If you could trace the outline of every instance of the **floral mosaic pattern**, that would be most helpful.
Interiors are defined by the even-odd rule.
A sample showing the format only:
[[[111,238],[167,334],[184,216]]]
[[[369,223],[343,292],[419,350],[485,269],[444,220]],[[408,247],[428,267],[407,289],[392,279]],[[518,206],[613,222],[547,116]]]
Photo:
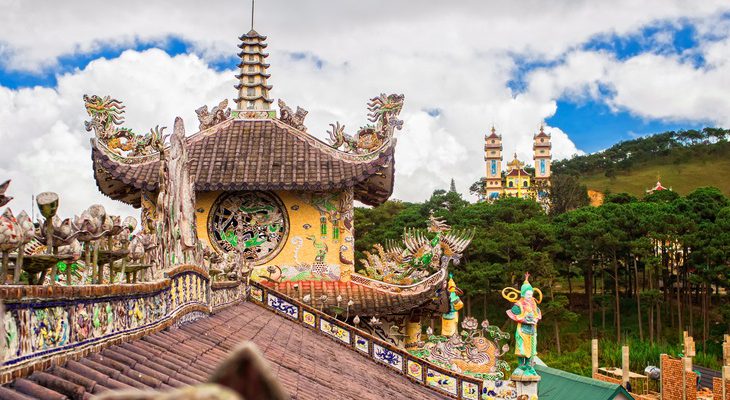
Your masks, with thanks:
[[[208,279],[189,271],[172,277],[170,287],[155,293],[107,298],[97,300],[54,300],[51,304],[40,301],[28,302],[8,302],[4,320],[5,334],[4,340],[7,349],[3,361],[7,367],[41,355],[46,356],[90,343],[100,343],[108,339],[152,326],[178,314],[180,309],[191,304],[207,305]]]
[[[355,334],[355,348],[359,351],[368,354],[369,352],[369,340],[359,335]]]
[[[377,360],[395,369],[402,371],[403,367],[403,357],[399,354],[392,351],[378,344],[374,343],[373,346],[373,357]]]
[[[511,400],[517,400],[518,395],[515,383],[516,382],[510,381],[496,380],[498,381],[486,381],[485,386],[482,390],[482,399],[487,400],[504,400],[502,399]]]
[[[311,327],[315,327],[316,325],[316,316],[312,313],[305,310],[303,310],[303,322]]]
[[[428,367],[426,377],[428,386],[430,386],[446,392],[455,396],[457,395],[457,381],[454,377],[446,375]]]
[[[479,388],[477,384],[470,382],[462,381],[461,394],[462,398],[470,400],[479,400]]]
[[[250,290],[250,295],[252,299],[259,302],[263,302],[263,292],[260,288],[252,287]]]
[[[407,372],[408,376],[422,382],[423,380],[423,366],[418,362],[411,360],[407,360]]]
[[[299,312],[298,307],[278,297],[271,294],[268,294],[267,302],[268,306],[285,315],[289,317],[294,319],[298,319]]]
[[[436,390],[463,399],[478,399],[487,398],[487,391],[482,388],[482,383],[478,380],[468,380],[462,375],[456,373],[444,372],[431,368],[436,366],[413,355],[392,350],[383,342],[375,338],[370,337],[359,329],[346,325],[341,326],[333,321],[318,310],[308,310],[301,304],[267,288],[253,285],[250,292],[253,299],[254,293],[262,298],[266,296],[268,300],[265,305],[274,310],[282,312],[279,308],[282,304],[291,305],[298,311],[302,312],[302,323],[312,327],[311,323],[316,323],[317,315],[320,316],[319,330],[324,334],[349,346],[364,356],[386,365],[399,372],[404,373],[410,378]],[[506,382],[500,381],[493,381],[485,383],[502,386]],[[506,395],[513,393],[508,390],[503,390],[499,392]],[[514,397],[503,397],[507,400],[516,400],[516,393]],[[278,301],[272,301],[272,297]]]
[[[350,332],[336,325],[332,324],[328,321],[324,319],[320,319],[320,330],[326,334],[335,338],[347,344],[351,343],[350,342]]]

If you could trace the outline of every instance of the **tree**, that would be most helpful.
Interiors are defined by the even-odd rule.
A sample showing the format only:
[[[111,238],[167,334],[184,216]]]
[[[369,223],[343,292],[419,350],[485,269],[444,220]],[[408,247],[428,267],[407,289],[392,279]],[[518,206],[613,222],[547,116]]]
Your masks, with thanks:
[[[450,187],[449,192],[457,192],[456,187],[455,181],[452,177],[450,184]]]
[[[587,189],[585,185],[581,185],[577,177],[570,175],[557,174],[552,176],[550,182],[550,186],[546,188],[550,204],[550,215],[558,215],[585,206],[589,204],[589,199],[587,193]]]

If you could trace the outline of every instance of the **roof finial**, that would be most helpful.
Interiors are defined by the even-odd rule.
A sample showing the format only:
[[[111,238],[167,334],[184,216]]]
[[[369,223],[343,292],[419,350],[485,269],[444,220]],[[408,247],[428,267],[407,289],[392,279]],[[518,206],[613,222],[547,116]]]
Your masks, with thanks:
[[[544,123],[541,123],[540,126],[540,133],[544,133]]]
[[[492,134],[496,134],[496,130],[494,124],[492,124],[491,131]]]
[[[254,14],[255,6],[255,0],[251,0],[251,30],[255,29],[254,28],[254,18],[255,12]]]

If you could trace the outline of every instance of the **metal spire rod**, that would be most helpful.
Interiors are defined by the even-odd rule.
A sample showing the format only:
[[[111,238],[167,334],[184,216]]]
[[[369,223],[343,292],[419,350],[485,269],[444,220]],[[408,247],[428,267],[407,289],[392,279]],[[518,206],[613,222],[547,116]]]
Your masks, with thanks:
[[[252,0],[251,3],[251,30],[255,29],[254,28],[254,16],[255,0]]]

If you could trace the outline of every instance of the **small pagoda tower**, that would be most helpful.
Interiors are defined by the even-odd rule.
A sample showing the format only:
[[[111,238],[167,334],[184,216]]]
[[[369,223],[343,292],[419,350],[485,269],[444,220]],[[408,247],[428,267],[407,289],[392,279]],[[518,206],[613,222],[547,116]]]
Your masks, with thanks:
[[[252,28],[249,32],[239,37],[241,41],[238,47],[242,50],[238,54],[241,60],[239,64],[240,72],[236,77],[240,82],[234,87],[238,90],[238,97],[235,101],[237,105],[237,109],[233,111],[234,118],[274,118],[275,112],[270,108],[273,100],[269,98],[269,91],[273,87],[267,84],[267,79],[271,76],[267,72],[268,64],[264,62],[269,54],[262,51],[268,46],[265,42],[266,36],[261,35]]]
[[[550,185],[551,169],[551,135],[544,133],[544,127],[542,124],[538,134],[534,135],[533,140],[533,155],[535,170],[535,187],[546,187]]]
[[[485,194],[487,200],[494,200],[499,198],[503,192],[502,185],[502,136],[496,134],[496,129],[492,126],[490,135],[485,135],[485,144],[484,148],[485,154],[484,158],[486,162],[486,171]]]

